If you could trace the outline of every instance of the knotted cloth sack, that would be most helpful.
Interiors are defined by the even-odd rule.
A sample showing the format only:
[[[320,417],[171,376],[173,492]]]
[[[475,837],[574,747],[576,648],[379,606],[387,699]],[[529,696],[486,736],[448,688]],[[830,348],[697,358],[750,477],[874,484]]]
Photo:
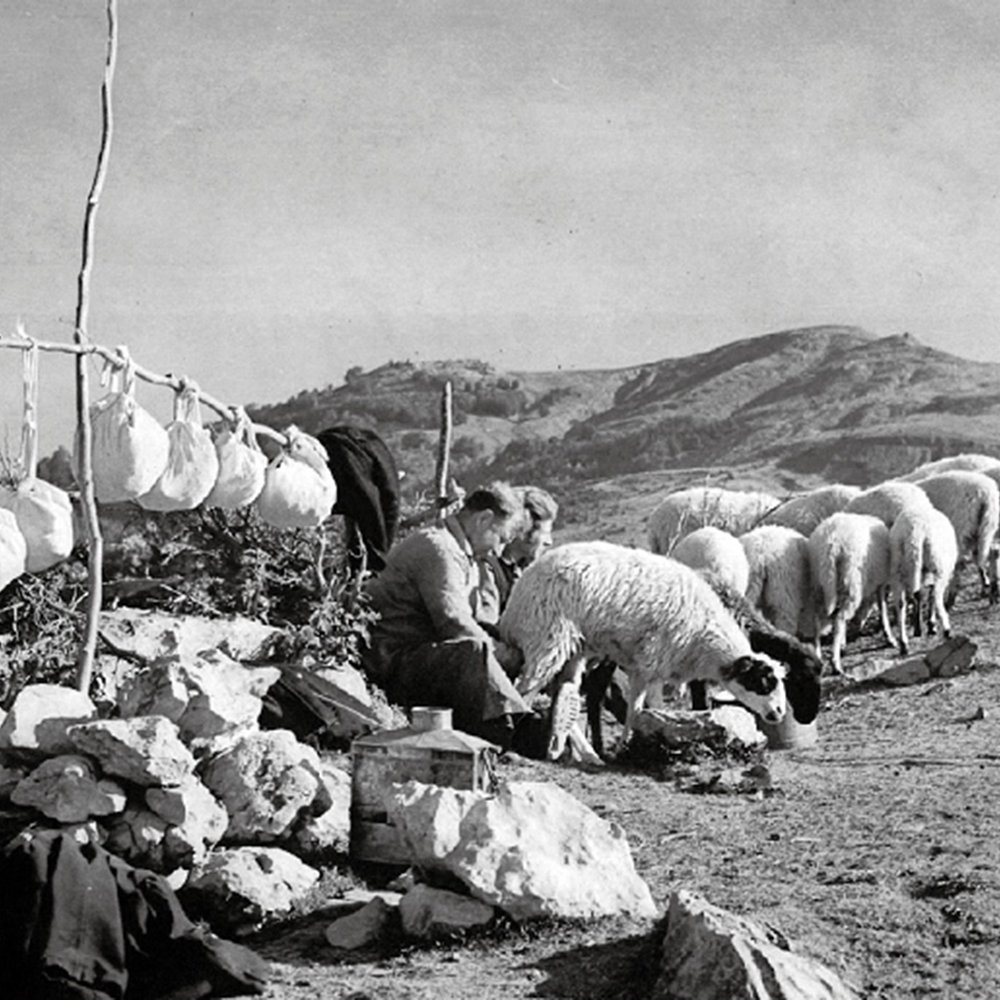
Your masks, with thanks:
[[[14,514],[5,509],[0,509],[0,591],[7,587],[12,581],[24,573],[26,569],[27,547],[25,539],[19,528]]]
[[[214,442],[219,464],[219,472],[215,483],[203,506],[229,509],[236,509],[250,505],[260,494],[264,487],[267,459],[257,444],[251,423],[245,410],[241,407],[237,408],[234,421],[226,421],[216,435]]]
[[[92,431],[92,466],[95,498],[99,501],[109,503],[135,499],[151,489],[165,469],[169,453],[169,439],[166,431],[134,398],[135,377],[133,366],[125,349],[119,346],[118,351],[123,360],[120,370],[115,370],[111,376],[113,384],[120,381],[121,390],[114,389],[91,405],[90,416]]]
[[[289,443],[268,463],[264,487],[256,502],[259,515],[267,523],[280,528],[317,527],[330,515],[337,496],[336,484],[328,467],[326,451],[316,438],[291,425],[285,432]]]
[[[26,546],[26,559],[22,571],[34,573],[43,571],[66,559],[73,549],[74,535],[72,504],[68,494],[57,486],[37,478],[37,429],[38,353],[37,345],[22,352],[24,367],[24,404],[20,463],[9,480],[0,485],[0,508],[12,513]]]
[[[166,467],[150,490],[137,498],[139,505],[148,510],[159,511],[191,510],[203,502],[216,482],[219,470],[219,460],[209,432],[202,426],[197,385],[183,378],[174,399],[174,418],[166,429],[169,445]]]

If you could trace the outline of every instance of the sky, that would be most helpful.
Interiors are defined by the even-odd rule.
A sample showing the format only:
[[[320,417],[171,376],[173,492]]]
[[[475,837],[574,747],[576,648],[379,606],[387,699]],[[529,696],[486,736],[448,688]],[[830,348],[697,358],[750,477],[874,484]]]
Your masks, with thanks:
[[[1000,130],[995,126],[1000,80],[1000,9],[984,0],[485,0],[119,0],[119,55],[113,95],[115,130],[96,226],[89,336],[100,345],[126,344],[139,364],[155,372],[189,376],[214,397],[235,404],[276,402],[392,360],[477,357],[514,370],[621,367],[704,351],[728,341],[798,327],[834,323],[860,326],[879,337],[908,331],[924,343],[971,359],[1000,362]],[[97,156],[106,25],[104,0],[0,0],[0,336],[11,336],[19,317],[39,340],[72,340],[84,207]],[[41,449],[70,442],[74,412],[73,363],[66,355],[45,354],[41,362]],[[16,351],[0,350],[0,448],[19,438],[22,369]],[[139,402],[168,420],[170,390],[139,385]]]

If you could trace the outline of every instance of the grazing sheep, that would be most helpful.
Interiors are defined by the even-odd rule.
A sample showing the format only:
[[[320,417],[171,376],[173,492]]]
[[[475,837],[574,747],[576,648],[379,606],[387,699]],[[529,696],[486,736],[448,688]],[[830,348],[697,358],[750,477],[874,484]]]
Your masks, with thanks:
[[[924,492],[916,484],[895,480],[890,480],[863,491],[850,501],[843,510],[847,512],[875,516],[881,520],[889,528],[902,509],[909,507],[928,509],[931,505]]]
[[[808,543],[807,538],[797,530],[777,525],[762,525],[740,536],[739,540],[744,550],[749,567],[749,580],[745,592],[747,601],[778,629],[793,635],[811,635],[814,622],[813,592]]]
[[[711,574],[742,595],[746,592],[750,574],[750,567],[744,547],[735,536],[719,528],[708,526],[696,530],[683,537],[672,550],[671,557],[693,569]]]
[[[832,484],[792,496],[785,500],[775,509],[767,513],[761,521],[761,525],[771,525],[782,526],[794,529],[807,538],[820,522],[830,515],[845,509],[848,503],[862,492],[860,487],[842,484]]]
[[[897,518],[889,532],[890,554],[890,587],[896,607],[900,649],[905,653],[909,651],[909,640],[907,628],[908,599],[915,599],[917,610],[918,635],[921,625],[924,587],[930,589],[935,621],[945,637],[950,637],[951,628],[944,598],[957,562],[958,546],[951,520],[942,512],[933,508],[929,511],[912,509],[904,510]]]
[[[841,653],[846,640],[846,627],[867,598],[878,599],[883,631],[888,642],[895,647],[896,641],[889,626],[886,593],[889,577],[889,530],[881,519],[871,515],[839,511],[821,522],[808,539],[813,582],[817,593],[815,632],[816,651],[819,655],[819,639],[824,618],[833,624],[832,662],[836,673],[842,673]]]
[[[983,593],[993,603],[997,603],[998,583],[990,554],[1000,525],[1000,490],[995,481],[983,473],[972,471],[952,471],[937,474],[919,481],[916,485],[925,492],[935,508],[947,516],[953,527],[961,553],[970,552],[979,574]]]
[[[963,453],[924,463],[905,475],[897,477],[901,481],[915,482],[943,472],[958,471],[976,471],[990,474],[992,479],[1000,474],[1000,459],[993,456],[975,453]]]
[[[799,724],[807,725],[815,720],[820,709],[822,664],[812,648],[772,625],[757,612],[746,598],[709,575],[703,574],[747,636],[752,650],[770,657],[786,667],[787,673],[784,681],[788,705]],[[603,742],[601,712],[617,665],[606,658],[588,672],[584,682],[587,718],[593,747],[603,756]],[[689,683],[693,709],[703,709],[709,707],[702,680]],[[607,703],[620,723],[625,719],[625,702],[619,697]]]
[[[770,510],[779,505],[780,499],[768,493],[738,491],[715,487],[694,487],[669,494],[653,512],[649,519],[648,532],[650,547],[653,552],[666,555],[683,536],[701,527],[714,526],[738,535],[750,529]]]
[[[766,656],[754,655],[745,634],[704,577],[673,559],[605,542],[578,542],[555,547],[527,568],[515,585],[498,627],[501,639],[523,651],[525,667],[516,684],[527,701],[562,672],[565,682],[579,684],[588,658],[606,657],[619,665],[629,677],[624,741],[630,737],[636,713],[643,707],[648,689],[668,683],[677,686],[699,679],[715,681],[767,721],[780,721],[786,711],[785,667]],[[549,754],[557,757],[563,747],[557,742]]]

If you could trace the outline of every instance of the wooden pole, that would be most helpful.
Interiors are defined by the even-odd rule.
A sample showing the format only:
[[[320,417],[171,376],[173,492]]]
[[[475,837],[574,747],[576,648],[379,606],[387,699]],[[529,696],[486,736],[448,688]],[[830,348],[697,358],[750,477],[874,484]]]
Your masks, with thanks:
[[[92,438],[89,414],[89,389],[86,353],[76,355],[76,435],[77,475],[88,542],[88,590],[85,631],[79,652],[77,668],[77,688],[88,693],[91,683],[102,599],[103,581],[102,573],[103,545],[95,498],[92,465]],[[106,175],[113,131],[112,87],[117,57],[117,0],[106,0],[107,38],[105,69],[101,92],[102,116],[102,136],[95,171],[85,210],[74,334],[75,344],[82,345],[89,341],[87,329],[94,248],[94,226]]]
[[[448,477],[452,430],[452,383],[448,381],[443,385],[441,401],[441,418],[437,457],[435,482],[436,486],[437,518],[440,522],[445,519],[448,503]]]

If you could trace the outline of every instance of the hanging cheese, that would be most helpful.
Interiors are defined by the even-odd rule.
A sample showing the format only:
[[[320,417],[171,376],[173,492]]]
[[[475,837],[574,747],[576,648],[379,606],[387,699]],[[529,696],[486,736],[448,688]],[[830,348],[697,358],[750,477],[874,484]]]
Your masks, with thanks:
[[[4,590],[12,581],[23,574],[26,569],[27,548],[26,541],[19,528],[14,514],[5,509],[0,509],[0,591]]]
[[[248,506],[257,498],[263,489],[267,464],[267,458],[258,446],[250,420],[243,408],[237,408],[235,420],[225,422],[216,435],[214,442],[219,464],[219,472],[215,483],[203,506],[233,509]]]
[[[124,348],[118,348],[124,360],[121,371],[114,371],[112,391],[91,405],[90,412],[92,435],[92,465],[94,493],[97,500],[109,503],[135,499],[151,489],[165,469],[169,453],[169,439],[166,431],[134,398],[135,379],[133,366]],[[121,381],[121,391],[114,389],[114,383]]]
[[[36,477],[37,461],[37,420],[38,348],[34,347],[22,352],[24,364],[24,408],[22,428],[22,449],[17,473],[6,483],[0,486],[0,508],[12,514],[26,546],[25,568],[29,572],[41,572],[66,559],[72,551],[74,542],[73,513],[68,493],[58,487]]]
[[[267,467],[264,487],[256,502],[259,514],[266,523],[282,528],[303,527],[318,527],[330,515],[337,496],[336,485],[327,464],[326,451],[317,439],[292,426],[285,431],[289,442]]]
[[[219,461],[210,434],[202,425],[197,387],[187,380],[182,380],[182,386],[175,396],[174,418],[166,430],[169,443],[166,467],[150,490],[138,497],[138,504],[147,510],[160,511],[190,510],[198,506],[208,495],[215,483],[219,470]]]

